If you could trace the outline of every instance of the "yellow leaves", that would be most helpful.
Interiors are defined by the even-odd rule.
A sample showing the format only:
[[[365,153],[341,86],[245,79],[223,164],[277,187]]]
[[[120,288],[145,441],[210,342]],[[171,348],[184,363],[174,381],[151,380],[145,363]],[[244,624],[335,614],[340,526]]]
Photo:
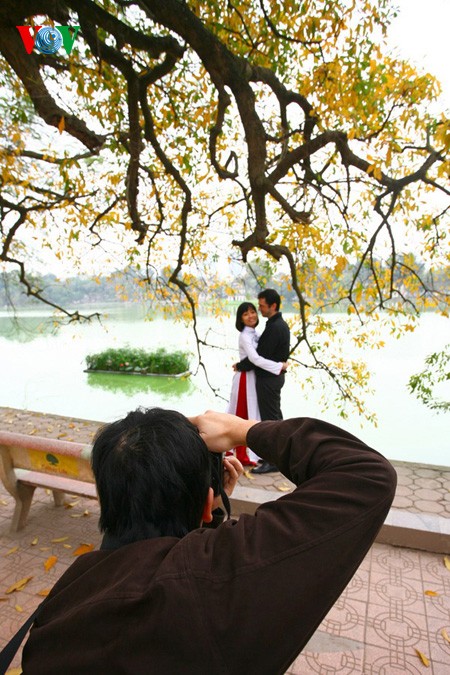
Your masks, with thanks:
[[[277,490],[283,492],[291,492],[292,490],[292,488],[286,483],[280,483],[282,484],[277,484],[276,487]]]
[[[62,116],[58,124],[58,129],[61,135],[65,128],[65,118],[66,117]]]
[[[415,651],[417,655],[425,666],[428,667],[430,666],[430,662],[428,658],[426,657],[424,653],[417,649],[415,649]]]
[[[446,569],[450,571],[450,557],[446,556],[444,558],[444,564],[446,568]]]
[[[51,590],[50,588],[44,588],[46,589],[41,589],[41,590],[37,592],[37,595],[41,597],[47,597],[49,594]]]
[[[58,559],[57,556],[51,555],[44,563],[44,568],[47,573],[56,563]]]
[[[436,597],[440,594],[432,590],[426,590],[425,589],[424,594],[431,597]]]
[[[91,544],[81,543],[78,547],[73,553],[73,556],[78,556],[83,555],[93,550],[95,545]]]
[[[15,592],[23,590],[23,589],[29,582],[29,581],[33,579],[33,576],[29,576],[21,579],[10,586],[5,592],[5,594],[9,594]]]
[[[79,518],[86,517],[90,516],[90,513],[88,509],[82,512],[84,513],[74,514],[70,514],[70,517],[73,518]]]
[[[19,546],[17,544],[16,546],[12,548],[7,552],[4,555],[4,557],[6,557],[13,554],[14,553],[19,549]]]
[[[441,632],[441,634],[445,641],[450,644],[450,637],[445,629],[442,629]]]
[[[69,537],[68,536],[64,536],[64,537],[55,538],[50,541],[53,543],[61,543],[67,541]]]
[[[382,178],[382,172],[380,167],[378,163],[373,163],[372,165],[371,163],[367,169],[367,174],[372,175],[377,180],[381,180]]]

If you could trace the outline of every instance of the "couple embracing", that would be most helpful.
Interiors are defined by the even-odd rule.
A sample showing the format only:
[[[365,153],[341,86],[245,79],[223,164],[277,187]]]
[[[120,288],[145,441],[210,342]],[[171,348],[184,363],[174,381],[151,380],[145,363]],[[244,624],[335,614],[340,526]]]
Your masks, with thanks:
[[[276,420],[283,419],[281,408],[281,390],[284,384],[289,353],[290,331],[280,312],[281,298],[275,289],[265,289],[258,294],[258,306],[261,316],[267,319],[265,328],[260,337],[256,331],[258,316],[255,306],[249,302],[244,302],[238,307],[236,317],[236,327],[239,332],[239,355],[241,360],[233,366],[236,373],[233,380],[230,400],[227,411],[245,419],[264,420]],[[259,459],[252,450],[245,447],[237,447],[234,452],[243,465],[254,465],[253,472],[259,474],[277,471],[276,467],[265,461],[256,466]]]

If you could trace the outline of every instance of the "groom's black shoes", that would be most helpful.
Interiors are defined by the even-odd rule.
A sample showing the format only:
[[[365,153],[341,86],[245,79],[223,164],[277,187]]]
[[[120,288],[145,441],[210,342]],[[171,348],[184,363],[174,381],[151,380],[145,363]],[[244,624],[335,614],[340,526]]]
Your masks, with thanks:
[[[279,472],[278,468],[274,465],[264,460],[261,464],[251,470],[251,473],[258,474],[264,474],[274,472]]]

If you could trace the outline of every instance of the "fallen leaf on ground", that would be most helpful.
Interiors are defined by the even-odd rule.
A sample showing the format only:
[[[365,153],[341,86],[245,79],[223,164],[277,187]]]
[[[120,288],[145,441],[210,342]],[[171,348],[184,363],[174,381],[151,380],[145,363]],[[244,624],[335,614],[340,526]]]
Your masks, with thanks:
[[[9,599],[5,598],[0,597],[0,602],[5,602]]]
[[[417,655],[425,666],[428,667],[430,666],[430,662],[428,658],[422,652],[417,649],[415,649],[415,651]]]
[[[425,595],[434,597],[439,596],[439,593],[436,592],[432,590],[425,590],[424,593]]]
[[[444,564],[446,568],[450,571],[450,557],[446,556],[444,558]]]
[[[53,543],[61,543],[65,541],[70,537],[66,536],[65,537],[55,538],[50,541]]]
[[[43,597],[47,597],[49,594],[51,589],[47,588],[49,589],[43,589],[37,592],[37,595]]]
[[[37,545],[38,541],[38,537],[36,537],[32,540],[31,545],[32,546],[33,546]]]
[[[16,604],[15,606],[15,610],[18,612],[23,612],[23,608],[20,605]]]
[[[5,592],[5,594],[9,594],[15,591],[19,591],[23,589],[28,582],[32,579],[33,579],[33,576],[28,576],[30,577],[25,577],[11,585]]]
[[[78,504],[79,502],[79,500],[74,501],[69,503],[64,503],[64,508],[68,509],[72,508]]]
[[[72,547],[72,545],[68,544],[63,544],[63,547],[67,549],[71,549]]]
[[[0,504],[5,505],[5,506],[9,504],[8,503],[6,500],[2,499],[0,500]]]
[[[277,488],[277,490],[284,492],[287,492],[291,490],[292,489],[288,486],[282,485],[278,485]]]
[[[6,554],[5,552],[4,557],[8,556],[16,552],[19,548],[19,546],[18,545],[10,549]]]
[[[44,552],[52,549],[51,548],[50,546],[45,546],[47,547],[40,547],[40,549],[39,550]]]
[[[446,641],[450,644],[450,638],[446,630],[444,629],[442,629],[441,634]]]
[[[74,423],[70,423],[69,422],[68,427],[72,429],[76,428],[76,425]]]
[[[79,556],[89,552],[93,550],[95,545],[91,544],[87,544],[83,543],[73,552],[73,556]]]
[[[51,490],[47,488],[46,490],[45,488],[45,491],[47,495],[51,495]]]
[[[52,555],[44,562],[44,568],[47,572],[54,566],[58,559],[56,556]]]
[[[255,477],[249,472],[251,471],[245,470],[243,474],[247,479],[251,480],[255,480]]]
[[[33,435],[37,433],[37,429],[35,428],[29,431],[29,435]]]
[[[63,433],[59,433],[57,437],[58,438],[62,438],[68,435],[67,434],[66,432],[61,432]]]

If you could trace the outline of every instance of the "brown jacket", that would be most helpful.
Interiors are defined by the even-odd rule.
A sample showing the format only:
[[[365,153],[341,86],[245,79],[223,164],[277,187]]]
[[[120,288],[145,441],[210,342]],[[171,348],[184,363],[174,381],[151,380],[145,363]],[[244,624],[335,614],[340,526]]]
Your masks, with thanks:
[[[225,522],[216,529],[197,529],[181,539],[162,537],[132,543],[112,551],[96,551],[80,557],[57,582],[31,632],[23,654],[24,675],[116,674],[195,675],[249,674],[272,675],[285,672],[348,583],[367,552],[387,514],[395,493],[396,474],[387,460],[353,436],[325,422],[304,418],[290,420],[261,422],[250,429],[246,443],[263,458],[277,465],[285,476],[300,486],[293,492],[259,507],[255,515]]]

